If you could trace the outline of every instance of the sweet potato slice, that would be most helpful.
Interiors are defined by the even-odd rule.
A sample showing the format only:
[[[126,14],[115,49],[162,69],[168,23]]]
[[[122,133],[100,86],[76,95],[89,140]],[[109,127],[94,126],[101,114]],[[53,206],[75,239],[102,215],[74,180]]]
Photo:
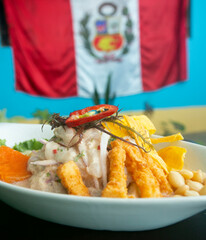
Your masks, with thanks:
[[[22,153],[11,148],[6,146],[1,146],[0,149],[0,180],[9,183],[13,183],[15,182],[24,180],[30,177],[32,175],[31,174],[27,169],[27,164],[29,157],[23,154]]]

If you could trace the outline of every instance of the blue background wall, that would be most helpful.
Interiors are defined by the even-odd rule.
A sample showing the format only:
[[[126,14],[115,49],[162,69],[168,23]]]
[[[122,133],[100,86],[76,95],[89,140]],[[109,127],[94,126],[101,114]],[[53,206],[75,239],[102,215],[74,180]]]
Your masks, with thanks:
[[[192,0],[191,15],[191,36],[188,40],[188,79],[186,82],[167,87],[154,92],[140,94],[132,96],[117,98],[114,103],[124,110],[140,110],[144,109],[144,103],[147,102],[154,108],[163,108],[206,105],[206,59],[205,61],[206,53],[206,28],[205,24],[206,0],[200,0],[196,1]],[[58,112],[63,115],[67,115],[71,111],[82,108],[89,105],[93,105],[93,101],[90,99],[79,98],[51,99],[31,96],[27,94],[15,91],[14,69],[13,64],[12,51],[10,47],[0,47],[0,105],[0,109],[7,108],[7,117],[11,117],[17,115],[28,117],[32,117],[33,112],[38,109],[47,109],[51,112]]]

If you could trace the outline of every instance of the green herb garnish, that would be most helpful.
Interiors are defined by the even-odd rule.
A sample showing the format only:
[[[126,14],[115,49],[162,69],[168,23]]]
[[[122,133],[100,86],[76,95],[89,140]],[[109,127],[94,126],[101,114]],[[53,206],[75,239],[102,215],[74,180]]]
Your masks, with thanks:
[[[55,176],[55,181],[59,183],[61,183],[61,179],[59,178],[57,174]]]
[[[85,156],[84,153],[84,151],[83,151],[77,155],[74,160],[76,163],[81,157]]]
[[[18,143],[20,144],[15,144],[13,148],[15,150],[22,152],[36,150],[40,150],[42,147],[44,145],[35,139],[33,139],[26,141]]]

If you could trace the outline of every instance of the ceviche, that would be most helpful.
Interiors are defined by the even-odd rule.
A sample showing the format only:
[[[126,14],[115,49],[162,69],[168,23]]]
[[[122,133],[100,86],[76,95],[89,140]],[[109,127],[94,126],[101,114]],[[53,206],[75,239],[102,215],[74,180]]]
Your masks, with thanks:
[[[152,135],[156,132],[156,128],[146,115],[121,115],[117,106],[105,104],[101,104],[76,111],[65,117],[58,114],[53,114],[45,124],[50,124],[53,132],[53,137],[49,139],[30,140],[16,145],[12,148],[6,146],[6,142],[0,139],[0,180],[9,183],[29,188],[48,192],[86,196],[118,198],[151,198],[206,195],[206,173],[200,169],[196,171],[184,168],[184,161],[187,156],[187,149],[177,146],[170,146],[164,147],[157,151],[155,146],[159,143],[166,142],[174,142],[183,140],[183,136],[179,133],[169,136],[156,138]]]

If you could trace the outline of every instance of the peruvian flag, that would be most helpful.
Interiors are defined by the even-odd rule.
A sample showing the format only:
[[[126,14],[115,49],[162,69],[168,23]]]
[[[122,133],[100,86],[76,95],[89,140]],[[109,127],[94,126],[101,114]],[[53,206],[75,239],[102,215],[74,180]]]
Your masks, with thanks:
[[[186,73],[186,13],[188,0],[113,0],[109,1],[99,0],[46,0],[36,1],[14,0],[4,0],[4,4],[14,57],[16,89],[32,95],[59,98],[74,96],[91,97],[96,89],[103,97],[109,76],[111,76],[111,93],[117,96],[125,96],[148,91],[153,91],[168,85],[183,81],[187,78]]]

